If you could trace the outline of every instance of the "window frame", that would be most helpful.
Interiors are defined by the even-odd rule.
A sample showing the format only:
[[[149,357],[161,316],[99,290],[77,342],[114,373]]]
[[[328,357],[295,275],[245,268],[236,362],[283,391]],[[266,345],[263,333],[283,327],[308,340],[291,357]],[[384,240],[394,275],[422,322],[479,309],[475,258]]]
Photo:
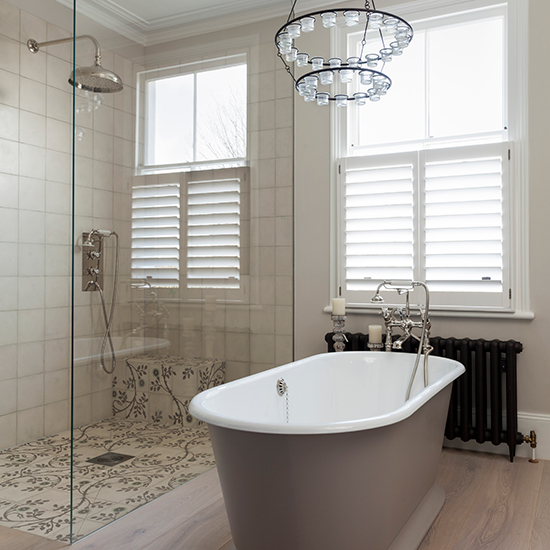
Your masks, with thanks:
[[[219,168],[234,168],[248,166],[250,144],[249,146],[248,109],[249,100],[247,96],[245,108],[247,120],[245,135],[246,139],[246,153],[245,157],[239,157],[179,163],[168,163],[155,165],[147,163],[148,123],[147,111],[150,98],[147,93],[147,84],[153,81],[210,71],[233,66],[245,65],[247,69],[247,80],[248,82],[249,65],[247,53],[239,53],[208,59],[142,71],[137,74],[137,105],[136,128],[135,175],[147,175],[190,171],[197,170],[209,170]],[[196,115],[193,130],[196,134]],[[193,140],[195,148],[196,135]],[[193,108],[196,114],[196,103]]]
[[[530,308],[528,241],[528,159],[527,62],[528,13],[526,4],[516,0],[493,1],[487,0],[457,2],[444,0],[436,2],[428,0],[419,9],[412,3],[396,6],[392,11],[415,23],[469,10],[481,10],[494,5],[507,5],[507,45],[506,49],[507,89],[505,93],[508,102],[507,117],[511,147],[510,182],[508,200],[510,227],[508,244],[510,259],[509,273],[510,307],[494,309],[469,307],[463,309],[451,307],[434,307],[434,314],[456,317],[475,317],[531,319],[535,316]],[[341,208],[339,160],[348,157],[347,148],[348,130],[341,110],[333,109],[331,113],[331,124],[335,131],[331,132],[331,260],[330,297],[340,296],[344,282],[341,278],[340,262],[345,260],[341,253],[338,216]],[[335,55],[336,50],[346,46],[348,33],[345,28],[337,28],[334,32],[331,55]],[[370,303],[351,303],[349,309],[359,313],[369,313],[380,308]],[[324,310],[330,312],[328,305]]]

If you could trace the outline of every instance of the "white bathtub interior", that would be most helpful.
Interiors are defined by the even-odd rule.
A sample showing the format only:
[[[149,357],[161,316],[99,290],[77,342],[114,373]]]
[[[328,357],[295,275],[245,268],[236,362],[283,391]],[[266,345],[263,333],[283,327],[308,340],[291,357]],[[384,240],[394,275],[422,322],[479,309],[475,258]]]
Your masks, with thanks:
[[[210,390],[196,397],[192,403],[197,415],[202,416],[219,425],[232,426],[264,432],[281,433],[315,433],[355,430],[378,426],[397,421],[409,415],[457,376],[457,369],[463,368],[461,364],[438,357],[428,357],[428,373],[429,387],[423,388],[423,359],[416,374],[410,401],[405,402],[407,387],[413,370],[415,355],[377,352],[345,352],[320,354]],[[276,391],[276,382],[282,378],[288,386],[288,396],[279,396]]]

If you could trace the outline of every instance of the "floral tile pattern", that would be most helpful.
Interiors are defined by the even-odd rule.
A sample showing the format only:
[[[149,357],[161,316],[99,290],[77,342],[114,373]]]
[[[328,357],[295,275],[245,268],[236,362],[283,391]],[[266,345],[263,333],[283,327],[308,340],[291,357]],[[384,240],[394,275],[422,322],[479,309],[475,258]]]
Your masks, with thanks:
[[[122,374],[113,377],[113,415],[118,417],[157,421],[181,426],[196,427],[204,424],[189,414],[189,403],[195,395],[207,389],[223,384],[225,380],[225,363],[219,360],[142,354],[126,358]]]
[[[73,542],[145,504],[214,467],[215,463],[207,428],[187,428],[155,422],[116,418],[110,418],[76,429],[74,433],[73,470]],[[71,486],[70,431],[18,446],[0,452],[0,525],[23,530],[55,540],[70,542],[71,515],[70,510]],[[132,455],[132,459],[115,466],[96,465],[85,461],[108,451]]]

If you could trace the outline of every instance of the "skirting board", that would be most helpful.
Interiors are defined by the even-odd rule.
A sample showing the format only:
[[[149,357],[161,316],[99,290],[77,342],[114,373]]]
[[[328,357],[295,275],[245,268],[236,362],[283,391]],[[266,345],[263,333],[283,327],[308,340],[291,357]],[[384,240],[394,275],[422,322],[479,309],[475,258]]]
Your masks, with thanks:
[[[536,459],[550,460],[550,415],[543,415],[518,412],[518,431],[525,435],[529,435],[530,431],[535,430],[537,437]],[[446,447],[507,455],[509,454],[508,447],[505,443],[496,446],[489,442],[479,444],[475,440],[466,442],[462,441],[458,438],[451,440],[444,438],[444,446]],[[531,458],[531,446],[527,443],[523,443],[516,447],[516,456]]]

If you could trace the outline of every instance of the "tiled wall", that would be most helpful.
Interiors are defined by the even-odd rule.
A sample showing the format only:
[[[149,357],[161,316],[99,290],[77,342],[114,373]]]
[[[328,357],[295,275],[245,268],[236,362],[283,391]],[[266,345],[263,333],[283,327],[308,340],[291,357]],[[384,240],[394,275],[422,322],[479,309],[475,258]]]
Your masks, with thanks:
[[[44,41],[69,36],[73,32],[58,28],[5,2],[0,2],[0,280],[3,289],[0,295],[0,449],[66,429],[69,424],[70,340],[71,179],[72,101],[71,88],[67,81],[71,70],[71,44],[59,45],[31,54],[25,45],[28,38]],[[103,50],[104,65],[120,73],[129,85],[125,93],[116,98],[106,96],[105,106],[76,122],[88,131],[77,145],[76,174],[76,232],[100,225],[128,235],[128,213],[116,205],[127,202],[128,180],[132,158],[130,151],[133,137],[133,66],[126,60]],[[94,369],[89,366],[86,377],[77,374],[74,385],[79,389],[77,419],[86,422],[105,416],[105,392],[97,391],[101,384],[92,384]],[[86,336],[101,331],[99,297],[76,293],[76,336]],[[91,64],[90,45],[82,45],[82,54]],[[123,253],[127,262],[128,248]]]
[[[71,68],[71,43],[48,48],[32,55],[25,43],[30,36],[40,41],[69,36],[72,30],[63,30],[0,0],[0,282],[3,291],[0,295],[0,449],[63,430],[69,426],[71,237],[71,88],[67,81]],[[271,36],[278,25],[276,20],[225,32],[228,39],[249,35],[255,37],[249,48],[249,101],[250,191],[242,203],[246,206],[242,229],[249,266],[246,298],[239,304],[224,302],[221,294],[213,312],[188,302],[190,296],[158,291],[158,295],[170,312],[166,329],[162,326],[155,334],[171,340],[171,346],[160,353],[189,354],[226,361],[228,381],[292,360],[293,249],[292,218],[293,152],[292,133],[293,105],[291,81],[276,58]],[[146,304],[147,291],[130,289],[131,244],[131,188],[139,180],[133,175],[136,73],[144,68],[102,47],[102,64],[121,76],[125,85],[123,93],[107,94],[98,110],[75,117],[80,137],[76,144],[75,171],[75,235],[94,228],[115,230],[120,235],[120,271],[114,334],[125,334],[143,322],[135,303]],[[96,362],[75,366],[74,375],[76,426],[112,415],[112,379]],[[75,247],[75,338],[102,337],[104,324],[98,292],[81,293],[81,250]],[[114,237],[107,239],[105,294],[110,302],[114,267]],[[91,42],[78,41],[77,64],[90,65],[93,54]],[[172,56],[182,44],[167,44],[164,50]],[[205,43],[220,36],[199,37]],[[200,297],[217,293],[205,290]]]
[[[202,60],[246,51],[249,76],[248,105],[248,132],[250,176],[249,191],[241,196],[241,261],[250,268],[242,279],[245,290],[241,303],[232,303],[223,290],[158,290],[159,296],[164,299],[170,312],[169,323],[170,353],[178,355],[188,350],[199,356],[226,360],[226,377],[229,381],[292,361],[293,354],[293,94],[292,81],[277,58],[272,36],[277,28],[277,21],[269,21],[251,26],[246,26],[218,35],[203,36],[165,45],[164,50],[170,65],[195,61],[196,52],[203,46],[208,50],[214,40],[229,47],[224,50],[213,50],[209,53],[202,52]],[[209,295],[218,298],[214,312],[206,313],[203,300]],[[154,65],[146,56],[147,70],[163,66],[162,56],[156,48]],[[173,181],[173,175],[141,178],[152,183]],[[237,47],[235,41],[247,42],[249,36],[250,45]],[[199,301],[199,305],[193,305],[189,300]],[[209,338],[213,343],[213,349],[208,343]]]

